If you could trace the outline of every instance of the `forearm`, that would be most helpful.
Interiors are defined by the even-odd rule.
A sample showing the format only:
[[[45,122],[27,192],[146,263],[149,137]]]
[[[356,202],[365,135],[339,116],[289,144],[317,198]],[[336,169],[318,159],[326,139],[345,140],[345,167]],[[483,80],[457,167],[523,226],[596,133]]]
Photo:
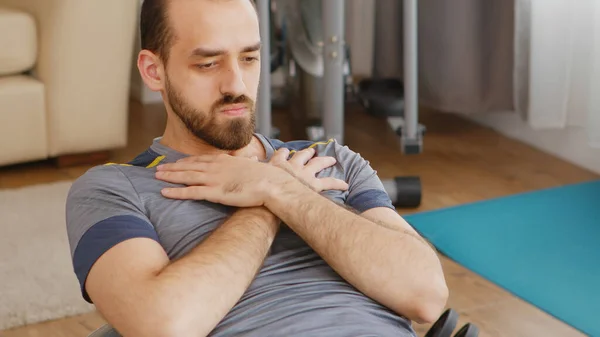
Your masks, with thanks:
[[[363,293],[395,311],[416,321],[426,320],[420,311],[422,307],[414,303],[426,303],[437,294],[430,294],[432,287],[428,286],[430,282],[443,278],[439,261],[434,251],[417,236],[412,233],[395,230],[381,226],[336,204],[299,183],[291,182],[282,186],[274,197],[269,199],[266,206],[285,223],[300,236],[339,274]]]
[[[239,210],[234,214],[199,245],[184,257],[170,264],[159,273],[153,280],[150,287],[154,297],[159,300],[154,303],[165,312],[177,313],[177,329],[182,328],[181,335],[197,336],[207,334],[217,325],[241,297],[252,281],[261,267],[279,227],[279,220],[265,208],[245,208]]]

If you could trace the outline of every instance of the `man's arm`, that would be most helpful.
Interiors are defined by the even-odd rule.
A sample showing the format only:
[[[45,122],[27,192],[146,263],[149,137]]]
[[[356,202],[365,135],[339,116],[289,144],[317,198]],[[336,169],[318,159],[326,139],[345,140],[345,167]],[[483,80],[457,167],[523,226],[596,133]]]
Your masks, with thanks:
[[[279,220],[263,206],[239,210],[202,242],[185,256],[171,263],[162,247],[155,241],[147,239],[131,239],[116,245],[101,256],[92,268],[86,282],[86,290],[103,316],[124,336],[204,336],[214,329],[241,297],[261,267],[279,227]]]
[[[367,211],[366,216],[360,216],[336,204],[307,187],[301,182],[291,179],[285,184],[280,184],[271,188],[272,193],[264,204],[268,208],[301,237],[339,274],[363,293],[398,313],[418,322],[432,322],[437,318],[445,305],[448,293],[440,263],[435,253],[414,230],[410,230],[400,225],[400,220],[391,216],[388,212],[383,212],[383,227],[366,218],[382,211]],[[390,225],[398,229],[389,229]]]
[[[448,292],[440,264],[434,251],[414,232],[387,228],[390,222],[398,226],[398,221],[381,218],[383,227],[332,202],[318,193],[335,186],[344,191],[348,185],[333,177],[318,178],[314,175],[322,169],[308,169],[328,162],[327,166],[333,165],[337,159],[323,157],[311,158],[314,152],[308,149],[300,151],[288,160],[289,150],[282,148],[275,153],[268,164],[252,162],[247,159],[228,156],[203,156],[194,158],[194,162],[166,164],[159,168],[161,180],[187,186],[162,190],[163,196],[174,199],[206,200],[237,207],[265,206],[297,233],[343,277],[361,291],[400,314],[418,322],[431,322],[438,316],[445,304]],[[369,192],[364,176],[377,177],[360,158],[349,153],[358,161],[351,165],[343,165],[350,188],[347,203],[361,212],[379,207],[384,204],[376,199],[383,194],[381,186]]]

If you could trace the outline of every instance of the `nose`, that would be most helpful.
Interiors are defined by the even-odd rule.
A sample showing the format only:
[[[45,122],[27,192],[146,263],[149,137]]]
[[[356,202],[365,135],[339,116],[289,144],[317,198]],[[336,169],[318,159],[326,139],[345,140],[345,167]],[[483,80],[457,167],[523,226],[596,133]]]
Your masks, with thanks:
[[[230,62],[230,66],[225,69],[221,82],[220,90],[223,95],[227,94],[236,97],[245,94],[246,88],[243,78],[243,74],[242,70],[237,62]]]

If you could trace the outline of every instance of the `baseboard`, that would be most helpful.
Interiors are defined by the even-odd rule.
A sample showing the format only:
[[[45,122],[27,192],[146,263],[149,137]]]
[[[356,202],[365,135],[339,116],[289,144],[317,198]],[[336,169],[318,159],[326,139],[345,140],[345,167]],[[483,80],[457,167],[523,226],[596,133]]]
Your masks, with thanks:
[[[466,118],[475,122],[493,129],[505,136],[522,142],[567,161],[573,164],[589,170],[600,175],[600,148],[596,148],[592,147],[588,133],[586,129],[582,127],[568,127],[560,129],[550,129],[538,130],[531,127],[515,113],[507,112],[490,113],[466,116]]]

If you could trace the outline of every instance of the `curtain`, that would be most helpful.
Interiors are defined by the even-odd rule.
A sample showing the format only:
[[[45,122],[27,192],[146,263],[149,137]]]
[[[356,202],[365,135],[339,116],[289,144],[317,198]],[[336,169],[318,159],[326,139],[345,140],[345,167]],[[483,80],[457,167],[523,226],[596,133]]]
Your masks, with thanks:
[[[468,114],[495,111],[514,111],[513,81],[514,59],[514,0],[454,0],[450,1],[428,0],[419,0],[419,94],[421,103],[440,111]],[[402,77],[402,1],[394,0],[376,0],[375,52],[373,73],[375,77]]]
[[[534,132],[546,130],[577,129],[586,134],[589,147],[600,147],[600,0],[455,0],[449,1],[419,0],[419,89],[420,103],[439,111],[475,116],[488,113],[514,114]],[[377,0],[375,4],[376,20],[374,42],[373,77],[395,77],[401,79],[403,75],[402,44],[402,0]]]
[[[520,23],[530,27],[528,40],[529,46],[528,65],[523,67],[520,73],[528,76],[528,104],[522,107],[521,115],[534,130],[581,129],[587,135],[589,147],[600,148],[600,101],[597,96],[600,90],[600,2],[593,0],[572,1],[568,0],[517,0],[521,3],[528,3],[528,12],[520,14]],[[528,19],[530,23],[524,24]]]

